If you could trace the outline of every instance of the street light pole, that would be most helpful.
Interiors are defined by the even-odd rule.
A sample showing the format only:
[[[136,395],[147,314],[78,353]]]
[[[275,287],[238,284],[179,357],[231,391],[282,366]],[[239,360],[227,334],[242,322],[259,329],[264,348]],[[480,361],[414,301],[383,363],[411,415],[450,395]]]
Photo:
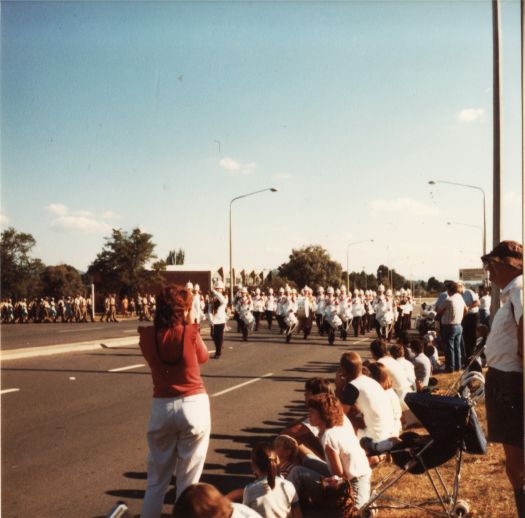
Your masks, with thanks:
[[[273,192],[278,192],[277,188],[272,187],[259,190],[235,197],[230,201],[229,214],[229,259],[230,281],[230,305],[233,301],[233,285],[235,281],[233,278],[232,253],[232,205],[234,201],[250,196],[258,194],[264,192],[268,191]]]
[[[349,247],[355,245],[367,242],[374,242],[374,239],[366,239],[368,240],[364,240],[350,243],[347,246],[346,268],[346,284],[348,294],[350,292],[349,281]]]
[[[440,183],[452,185],[474,189],[481,191],[483,198],[483,255],[487,254],[486,237],[486,202],[485,191],[481,187],[472,185],[448,181],[438,180],[432,180],[428,182],[430,185],[434,185]]]
[[[447,222],[447,225],[451,226],[452,225],[458,225],[468,227],[475,228],[479,230],[483,233],[483,230],[481,226],[468,224],[464,223],[456,222]],[[482,243],[482,255],[486,254],[484,249],[485,243]]]

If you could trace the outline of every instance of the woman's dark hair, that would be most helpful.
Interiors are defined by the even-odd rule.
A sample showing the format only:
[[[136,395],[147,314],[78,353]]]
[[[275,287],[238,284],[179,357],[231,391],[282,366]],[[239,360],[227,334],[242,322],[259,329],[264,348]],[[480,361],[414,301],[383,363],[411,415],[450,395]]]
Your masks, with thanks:
[[[268,484],[272,490],[275,488],[275,481],[277,474],[277,457],[269,443],[263,442],[255,445],[251,453],[251,461],[261,472],[266,473]]]
[[[328,394],[319,394],[314,396],[307,401],[307,407],[318,411],[327,428],[331,428],[335,426],[342,426],[344,421],[344,411],[338,399],[334,395]]]
[[[387,370],[383,364],[377,362],[373,362],[368,366],[369,376],[380,384],[385,391],[393,387],[392,382],[390,375]]]
[[[385,341],[381,339],[376,339],[371,342],[370,347],[371,352],[374,357],[378,359],[383,357],[387,355],[386,345]]]
[[[185,318],[183,314],[191,309],[193,301],[193,295],[189,289],[174,285],[168,285],[158,295],[156,299],[156,307],[154,324],[157,329],[164,329],[183,324]]]
[[[349,381],[350,381],[358,377],[362,372],[363,367],[362,360],[359,354],[355,352],[350,352],[346,353],[343,353],[340,359],[340,365],[344,373],[350,378]]]
[[[329,380],[319,377],[315,377],[306,381],[304,391],[313,394],[311,395],[316,395],[322,393],[329,393],[333,394],[334,392],[332,385]]]
[[[417,355],[421,353],[423,350],[423,345],[421,341],[417,339],[410,341],[410,347],[413,352]]]
[[[401,345],[408,346],[410,340],[410,336],[408,332],[405,330],[406,331],[402,331],[399,336],[398,341]]]
[[[205,517],[224,518],[228,518],[231,516],[233,509],[231,504],[227,497],[223,496],[215,487],[209,484],[202,483],[198,483],[189,486],[183,491],[177,500],[173,510],[173,516],[179,518],[201,518]]]
[[[395,359],[405,357],[403,345],[399,344],[393,344],[389,349],[390,355]]]

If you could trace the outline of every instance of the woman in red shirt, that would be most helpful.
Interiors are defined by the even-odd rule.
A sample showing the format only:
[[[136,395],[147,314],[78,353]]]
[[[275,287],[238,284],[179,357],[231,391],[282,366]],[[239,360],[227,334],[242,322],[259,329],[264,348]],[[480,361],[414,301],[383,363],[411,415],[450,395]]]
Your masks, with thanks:
[[[138,328],[142,353],[150,367],[153,381],[153,399],[147,437],[149,449],[148,466],[148,480],[141,518],[160,518],[166,490],[174,472],[176,476],[177,499],[187,486],[198,482],[202,472],[209,443],[210,427],[210,415],[209,400],[201,377],[199,365],[208,361],[208,351],[200,335],[199,326],[193,323],[191,312],[193,296],[189,289],[171,285],[163,289],[157,300],[154,326]]]

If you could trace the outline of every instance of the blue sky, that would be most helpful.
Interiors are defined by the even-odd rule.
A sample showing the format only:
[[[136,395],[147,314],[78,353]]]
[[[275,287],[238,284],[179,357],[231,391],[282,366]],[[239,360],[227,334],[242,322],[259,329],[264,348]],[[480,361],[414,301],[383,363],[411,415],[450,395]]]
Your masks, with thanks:
[[[33,234],[38,243],[34,253],[50,265],[66,262],[84,270],[101,249],[113,226],[129,230],[137,226],[153,234],[159,257],[165,257],[170,249],[184,247],[189,265],[228,265],[228,205],[234,196],[273,186],[280,189],[234,202],[234,265],[249,268],[274,268],[287,259],[292,248],[314,243],[323,245],[346,268],[347,244],[373,238],[374,244],[350,246],[350,268],[374,271],[380,263],[391,264],[408,277],[457,277],[458,267],[478,267],[482,230],[464,225],[482,225],[481,195],[477,191],[443,185],[430,188],[427,180],[438,179],[478,185],[486,190],[489,204],[489,247],[491,242],[492,138],[492,38],[490,2],[200,2],[2,2],[2,223]],[[504,122],[504,188],[503,237],[521,240],[521,173],[519,1],[502,2]]]

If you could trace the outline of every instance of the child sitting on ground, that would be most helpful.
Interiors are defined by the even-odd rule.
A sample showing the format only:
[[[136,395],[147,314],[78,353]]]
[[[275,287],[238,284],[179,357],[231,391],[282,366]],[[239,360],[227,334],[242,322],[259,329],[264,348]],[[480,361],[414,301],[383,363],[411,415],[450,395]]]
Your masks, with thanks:
[[[299,458],[299,449],[298,442],[292,437],[284,434],[276,437],[273,442],[273,447],[278,459],[278,464],[277,468],[279,477],[280,476],[287,479],[290,472],[295,466],[301,465]]]
[[[257,512],[263,517],[272,518],[302,518],[298,497],[294,485],[277,474],[277,457],[269,443],[259,443],[253,448],[251,456],[251,466],[256,477],[256,481],[246,486],[243,495],[243,503]]]

